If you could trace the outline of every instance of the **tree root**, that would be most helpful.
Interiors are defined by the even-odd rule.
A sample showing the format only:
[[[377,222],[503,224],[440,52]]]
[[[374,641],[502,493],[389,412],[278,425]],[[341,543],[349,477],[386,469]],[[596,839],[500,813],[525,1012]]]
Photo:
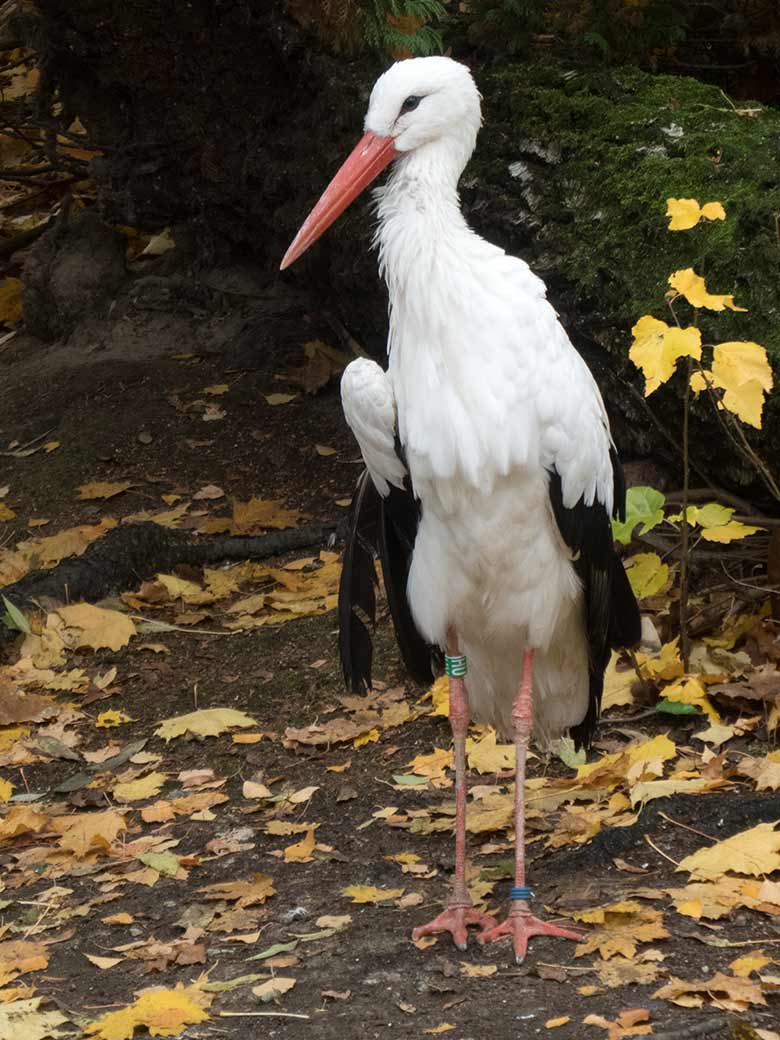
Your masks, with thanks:
[[[227,537],[195,542],[182,533],[164,528],[150,521],[118,527],[90,545],[81,556],[67,558],[52,569],[35,571],[0,591],[13,604],[23,610],[36,607],[41,599],[47,598],[61,602],[88,600],[95,601],[144,581],[160,571],[168,571],[180,564],[199,566],[237,559],[262,559],[288,552],[322,544],[335,529],[335,523],[317,523],[255,537]],[[0,646],[16,636],[16,632],[0,625]]]

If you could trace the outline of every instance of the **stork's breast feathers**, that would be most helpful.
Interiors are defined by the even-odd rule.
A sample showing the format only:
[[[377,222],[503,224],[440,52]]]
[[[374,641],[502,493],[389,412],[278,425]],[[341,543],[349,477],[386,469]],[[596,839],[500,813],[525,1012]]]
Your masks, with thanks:
[[[386,374],[378,364],[366,358],[358,358],[347,366],[342,377],[341,386],[342,404],[346,420],[356,438],[364,460],[379,493],[384,497],[389,494],[390,485],[403,488],[406,469],[396,450],[396,406],[392,386]]]

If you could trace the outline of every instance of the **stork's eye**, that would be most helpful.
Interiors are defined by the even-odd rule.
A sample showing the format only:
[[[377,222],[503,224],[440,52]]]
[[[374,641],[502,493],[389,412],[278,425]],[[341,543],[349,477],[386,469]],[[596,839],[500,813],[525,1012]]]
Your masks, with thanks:
[[[404,114],[412,111],[417,108],[421,100],[421,96],[412,96],[406,97],[401,107],[400,114]]]

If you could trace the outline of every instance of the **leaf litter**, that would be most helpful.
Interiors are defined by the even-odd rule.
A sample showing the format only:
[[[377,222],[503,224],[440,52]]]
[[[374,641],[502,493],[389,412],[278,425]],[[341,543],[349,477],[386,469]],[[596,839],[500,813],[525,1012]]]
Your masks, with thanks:
[[[0,762],[14,777],[1,791],[0,851],[6,873],[1,899],[15,909],[0,943],[0,1009],[11,1009],[31,1035],[67,1021],[20,987],[39,984],[55,947],[47,941],[98,921],[112,933],[141,926],[129,943],[113,938],[83,953],[90,970],[108,977],[124,964],[167,977],[158,990],[124,989],[125,1008],[90,1019],[86,1034],[101,1037],[153,1026],[176,1036],[234,995],[240,1005],[314,1009],[321,997],[306,982],[313,950],[330,951],[366,927],[408,937],[417,908],[442,898],[448,872],[437,862],[453,828],[453,760],[448,728],[446,679],[424,694],[380,681],[363,697],[339,693],[332,659],[317,650],[323,669],[297,673],[298,683],[323,683],[316,712],[241,710],[231,696],[230,673],[207,698],[146,714],[118,706],[99,712],[86,701],[98,692],[124,699],[142,659],[168,656],[147,651],[138,636],[152,617],[181,632],[188,611],[222,632],[237,633],[320,618],[332,628],[340,569],[337,554],[326,552],[270,566],[249,562],[161,575],[105,605],[73,604],[26,615],[31,632],[18,643],[18,659],[0,667]],[[556,952],[571,986],[585,969],[592,1000],[641,990],[672,1008],[736,1010],[777,1006],[772,945],[739,947],[780,915],[780,848],[775,817],[711,836],[671,826],[647,834],[674,864],[643,844],[624,849],[620,876],[584,894],[574,886],[545,890],[545,861],[586,852],[604,835],[634,827],[647,808],[693,792],[698,799],[778,790],[778,760],[771,741],[778,657],[759,611],[734,618],[694,648],[695,669],[686,674],[674,639],[630,662],[615,654],[608,670],[604,725],[592,761],[536,758],[527,783],[529,855],[549,913],[568,917],[584,934],[578,946]],[[469,736],[471,891],[477,903],[501,914],[511,867],[513,746],[490,729],[473,727]],[[196,530],[251,534],[298,524],[304,515],[279,499],[230,498],[215,484],[137,516]],[[0,581],[77,554],[120,521],[106,519],[0,550]],[[164,890],[178,893],[182,937],[155,935],[147,917],[121,910],[106,914],[106,902],[132,907]],[[487,949],[490,964],[469,957],[454,968],[459,985],[491,987],[508,971],[503,946]],[[83,770],[81,784],[62,792],[26,788],[21,773],[59,763]],[[670,952],[692,926],[708,941],[687,939],[721,960],[706,978]],[[604,1018],[592,1023],[615,1036],[647,1034],[650,1023],[607,1003]],[[432,1035],[458,1028],[420,994],[404,1002]],[[216,942],[256,962],[259,972],[220,977],[224,967],[206,951]],[[652,737],[641,736],[630,720],[631,712],[662,701],[686,712],[656,715]],[[334,964],[328,1000],[358,1000],[359,982]],[[154,751],[138,749],[122,761],[125,725],[141,729]],[[93,483],[94,502],[120,502],[131,485]],[[564,1015],[551,1005],[544,1023],[565,1035],[565,1018],[582,1019],[568,1004]],[[356,798],[338,801],[338,769],[354,772]],[[404,957],[429,957],[446,942],[405,943]],[[201,779],[186,779],[175,763],[195,751]],[[298,911],[297,899],[321,909],[313,923],[285,915]],[[31,917],[16,901],[29,888],[41,905]],[[353,836],[333,824],[336,803]],[[328,878],[328,898],[316,898],[319,876]],[[114,744],[93,744],[108,724]],[[79,767],[53,753],[71,750]],[[663,602],[664,581],[651,594]],[[160,670],[162,692],[172,672]]]

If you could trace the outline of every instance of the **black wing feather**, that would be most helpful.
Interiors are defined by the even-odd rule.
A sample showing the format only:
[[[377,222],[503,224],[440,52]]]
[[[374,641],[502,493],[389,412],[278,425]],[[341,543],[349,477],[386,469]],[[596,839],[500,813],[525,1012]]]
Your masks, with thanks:
[[[371,685],[373,647],[370,628],[375,624],[376,609],[374,556],[378,538],[381,504],[381,499],[368,473],[365,469],[358,480],[351,506],[349,534],[344,554],[339,590],[339,644],[342,667],[347,687],[356,692],[367,692]]]
[[[435,653],[416,629],[408,601],[406,587],[420,516],[420,507],[407,478],[404,489],[393,487],[385,498],[379,495],[368,472],[363,470],[352,503],[350,529],[345,552],[339,592],[339,645],[342,666],[347,687],[359,693],[370,689],[373,650],[371,634],[376,618],[375,586],[376,582],[375,557],[379,556],[390,611],[399,648],[408,672],[418,682],[429,683],[433,680],[432,657]]]
[[[554,515],[562,537],[574,555],[574,568],[583,585],[589,650],[589,703],[585,718],[570,731],[577,748],[590,745],[599,717],[605,671],[612,649],[635,646],[641,638],[641,620],[637,603],[621,561],[615,552],[609,516],[605,507],[597,500],[587,506],[582,497],[573,507],[563,506],[561,477],[554,468],[550,473],[549,492]],[[625,518],[625,485],[621,464],[613,447],[610,451],[613,475],[614,501],[613,514],[620,519]]]

